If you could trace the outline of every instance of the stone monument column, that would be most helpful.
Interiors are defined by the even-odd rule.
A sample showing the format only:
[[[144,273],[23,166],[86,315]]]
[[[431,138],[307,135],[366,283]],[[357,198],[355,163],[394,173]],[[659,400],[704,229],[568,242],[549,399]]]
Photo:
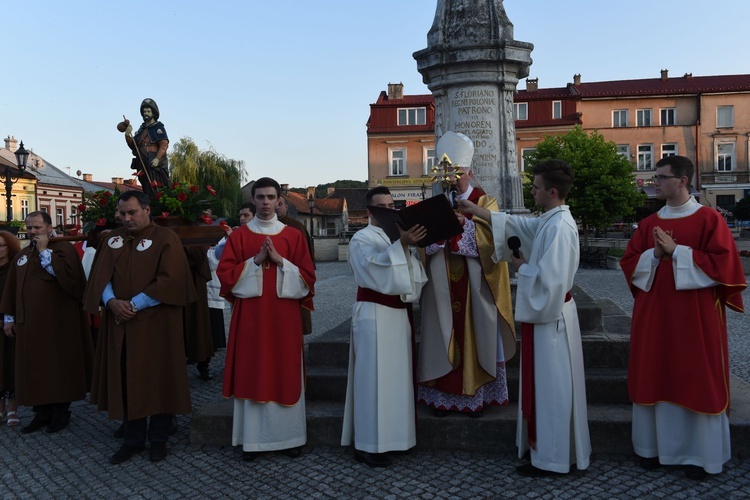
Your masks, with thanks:
[[[501,210],[516,213],[526,213],[516,155],[515,125],[513,117],[514,97],[519,79],[528,77],[533,44],[513,40],[513,26],[505,13],[502,0],[438,0],[434,22],[428,34],[428,47],[413,54],[424,82],[432,92],[436,106],[435,117],[436,143],[446,131],[461,132],[473,140],[475,149],[473,168],[475,176],[487,193],[497,198]]]

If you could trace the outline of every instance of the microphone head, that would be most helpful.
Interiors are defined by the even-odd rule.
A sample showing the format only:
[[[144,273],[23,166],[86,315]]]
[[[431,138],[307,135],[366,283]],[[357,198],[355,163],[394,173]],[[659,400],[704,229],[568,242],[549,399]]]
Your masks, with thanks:
[[[515,236],[511,236],[507,241],[508,248],[512,251],[513,256],[516,258],[520,258],[520,254],[519,250],[521,246],[521,242],[519,237]]]

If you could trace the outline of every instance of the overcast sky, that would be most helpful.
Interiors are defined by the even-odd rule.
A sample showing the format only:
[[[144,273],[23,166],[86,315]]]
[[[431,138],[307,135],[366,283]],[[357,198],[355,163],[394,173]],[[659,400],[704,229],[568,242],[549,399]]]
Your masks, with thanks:
[[[403,82],[406,94],[428,93],[411,54],[426,47],[426,36],[434,18],[437,0],[310,0],[263,2],[252,0],[176,1],[28,0],[4,6],[2,30],[4,69],[0,95],[0,136],[12,135],[59,168],[92,173],[97,180],[130,176],[130,153],[115,125],[126,115],[138,128],[140,103],[145,96],[156,100],[172,144],[188,135],[203,149],[211,147],[231,158],[245,161],[249,180],[268,175],[296,187],[367,177],[366,123],[370,106],[389,82]],[[505,10],[515,27],[515,39],[535,44],[530,77],[538,77],[540,88],[565,86],[579,72],[584,82],[658,77],[660,69],[669,69],[671,77],[690,72],[695,76],[750,73],[746,25],[750,15],[750,0],[648,0],[611,1],[505,0]]]

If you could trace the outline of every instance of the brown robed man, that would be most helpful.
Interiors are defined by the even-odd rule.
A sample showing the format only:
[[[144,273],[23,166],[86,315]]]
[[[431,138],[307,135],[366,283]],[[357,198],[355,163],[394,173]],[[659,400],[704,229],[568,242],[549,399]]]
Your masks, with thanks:
[[[107,234],[98,247],[84,298],[84,309],[93,314],[104,304],[101,331],[97,345],[91,395],[91,400],[102,410],[108,411],[110,418],[124,421],[124,444],[110,459],[111,463],[122,463],[144,449],[147,435],[151,446],[149,451],[151,462],[166,458],[166,445],[173,414],[184,414],[192,411],[185,365],[185,350],[183,338],[183,306],[195,300],[195,292],[181,241],[171,230],[154,225],[151,221],[148,200],[141,191],[125,191],[118,200],[118,211],[124,226]]]

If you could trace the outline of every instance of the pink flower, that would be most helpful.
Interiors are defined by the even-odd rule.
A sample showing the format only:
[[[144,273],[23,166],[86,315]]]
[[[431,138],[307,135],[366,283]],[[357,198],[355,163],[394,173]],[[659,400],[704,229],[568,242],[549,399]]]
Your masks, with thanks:
[[[180,202],[185,202],[187,199],[188,198],[186,193],[178,193],[176,197]]]
[[[105,226],[107,222],[106,218],[101,217],[103,218],[98,219],[95,224],[96,226],[101,227]]]
[[[211,185],[207,185],[206,187],[208,191],[211,195],[216,196],[216,191],[214,189]]]
[[[168,212],[162,212],[159,216],[159,218],[165,218],[169,217],[170,213]]]
[[[201,218],[205,224],[210,225],[213,223],[213,218],[212,220],[211,216],[206,215],[202,215]]]
[[[190,186],[189,190],[193,193],[196,193],[200,190],[196,187],[198,186]]]

